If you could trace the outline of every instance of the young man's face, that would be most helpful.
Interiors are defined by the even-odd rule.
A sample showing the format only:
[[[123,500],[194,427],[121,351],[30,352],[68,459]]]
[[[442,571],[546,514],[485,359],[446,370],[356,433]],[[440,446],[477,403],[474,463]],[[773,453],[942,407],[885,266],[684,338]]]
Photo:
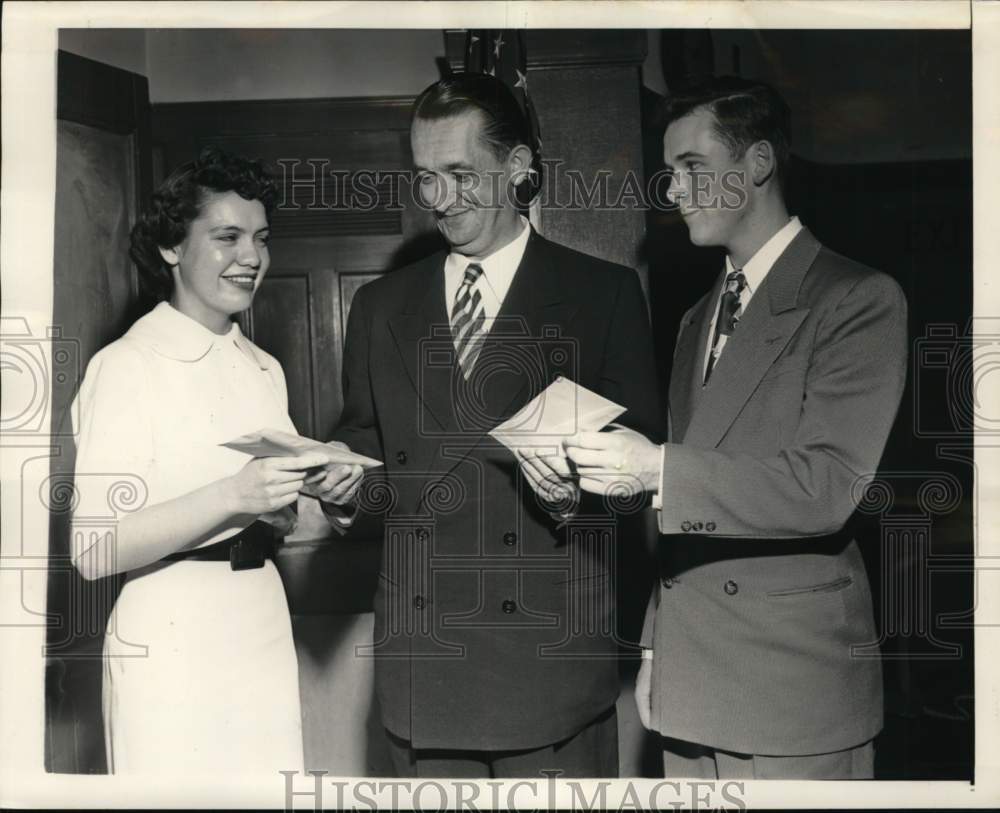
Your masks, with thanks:
[[[667,197],[677,206],[689,230],[691,240],[695,245],[729,247],[745,222],[749,197],[753,191],[748,154],[734,160],[727,145],[714,132],[715,118],[710,110],[701,108],[670,124],[664,136],[664,161],[673,174]]]
[[[498,159],[481,138],[482,115],[474,110],[445,118],[431,120],[415,119],[411,132],[411,144],[421,201],[434,212],[438,228],[451,247],[467,256],[485,256],[501,246],[512,218],[516,218],[516,211],[508,197],[511,171],[508,163]]]

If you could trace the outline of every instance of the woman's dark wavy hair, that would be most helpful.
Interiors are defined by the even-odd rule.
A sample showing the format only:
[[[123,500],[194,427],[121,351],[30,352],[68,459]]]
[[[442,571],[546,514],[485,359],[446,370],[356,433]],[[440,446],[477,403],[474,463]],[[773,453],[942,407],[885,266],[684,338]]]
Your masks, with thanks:
[[[451,75],[430,85],[415,100],[412,119],[435,120],[457,115],[470,110],[477,110],[483,116],[482,141],[498,160],[505,161],[510,150],[519,145],[527,146],[532,152],[532,167],[536,174],[528,177],[518,185],[516,193],[517,204],[527,207],[541,187],[541,158],[533,142],[529,120],[511,90],[500,80],[489,74],[465,72]]]
[[[186,237],[190,224],[199,214],[207,196],[213,193],[236,192],[245,199],[261,201],[269,219],[275,205],[278,189],[260,161],[228,154],[215,147],[206,147],[196,160],[177,167],[152,195],[150,206],[140,217],[131,231],[130,256],[138,268],[140,285],[145,298],[160,301],[169,299],[173,291],[173,277],[170,268],[162,258],[159,249],[176,247]]]

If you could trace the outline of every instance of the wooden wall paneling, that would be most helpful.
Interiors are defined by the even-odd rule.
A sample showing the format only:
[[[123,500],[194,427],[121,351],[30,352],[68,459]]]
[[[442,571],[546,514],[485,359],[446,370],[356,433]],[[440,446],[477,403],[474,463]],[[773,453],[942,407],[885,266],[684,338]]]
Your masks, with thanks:
[[[74,478],[75,450],[70,409],[88,362],[96,351],[122,334],[137,315],[137,274],[128,257],[129,231],[136,217],[137,201],[147,198],[152,185],[148,90],[147,78],[60,50],[57,59],[57,169],[54,247],[53,358],[57,372],[52,381],[52,481],[55,490]],[[50,772],[99,773],[106,771],[101,714],[102,645],[106,620],[117,594],[118,577],[86,583],[70,563],[70,511],[54,510],[50,517],[47,644],[45,765]],[[63,350],[68,352],[69,362],[59,361]],[[61,505],[53,490],[52,506]]]
[[[304,362],[283,365],[288,395],[289,414],[299,433],[311,437],[315,434],[316,401],[314,394],[316,383],[314,377],[313,350],[312,299],[315,293],[311,284],[313,275],[307,270],[289,270],[279,274],[269,274],[254,299],[251,323],[251,330],[256,341],[275,355]]]

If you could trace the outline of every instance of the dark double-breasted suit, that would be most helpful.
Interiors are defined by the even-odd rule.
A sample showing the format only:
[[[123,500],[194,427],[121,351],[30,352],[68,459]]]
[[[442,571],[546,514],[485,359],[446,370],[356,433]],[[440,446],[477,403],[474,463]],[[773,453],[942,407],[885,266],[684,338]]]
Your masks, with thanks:
[[[880,661],[859,656],[861,646],[877,641],[868,579],[850,521],[865,477],[876,470],[902,395],[907,359],[906,306],[901,289],[891,278],[833,253],[803,228],[780,256],[749,303],[705,386],[703,368],[710,324],[722,280],[684,316],[677,342],[669,397],[670,425],[661,486],[662,577],[650,605],[642,642],[655,650],[652,683],[652,726],[671,737],[733,752],[781,755],[818,754],[854,747],[872,738],[882,726]]]
[[[618,692],[612,572],[615,526],[607,512],[591,523],[592,502],[560,527],[559,507],[545,506],[521,477],[513,454],[486,434],[562,374],[628,408],[620,421],[650,435],[657,436],[662,416],[658,402],[647,310],[636,273],[560,246],[532,233],[500,312],[467,382],[456,367],[444,291],[444,251],[360,288],[350,310],[344,356],[344,412],[335,436],[356,451],[385,460],[384,480],[372,483],[361,503],[364,510],[385,512],[385,540],[377,593],[374,647],[376,688],[386,728],[418,748],[495,750],[539,748],[569,737],[615,703]]]

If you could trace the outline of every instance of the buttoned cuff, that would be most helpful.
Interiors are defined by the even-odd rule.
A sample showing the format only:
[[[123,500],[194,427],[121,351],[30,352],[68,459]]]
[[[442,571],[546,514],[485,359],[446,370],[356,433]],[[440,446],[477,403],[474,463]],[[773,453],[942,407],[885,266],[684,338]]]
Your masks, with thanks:
[[[663,482],[663,472],[666,450],[666,444],[661,444],[660,448],[661,452],[659,471],[657,482],[657,490],[653,493],[651,503],[654,510],[662,510],[662,497],[660,492]]]
[[[319,500],[321,509],[328,520],[335,529],[342,532],[351,527],[356,519],[358,512],[357,502],[354,500],[345,505],[338,505],[321,500]]]

